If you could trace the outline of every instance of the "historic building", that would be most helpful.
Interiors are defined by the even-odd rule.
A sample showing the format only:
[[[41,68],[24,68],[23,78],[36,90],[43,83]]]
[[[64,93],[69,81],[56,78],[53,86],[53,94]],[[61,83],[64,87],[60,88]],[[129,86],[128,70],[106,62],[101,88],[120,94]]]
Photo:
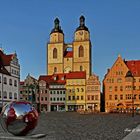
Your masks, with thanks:
[[[57,101],[59,101],[59,103],[61,98],[63,99],[65,98],[65,108],[61,107],[67,111],[70,111],[75,110],[73,111],[80,110],[80,109],[85,110],[89,108],[93,110],[100,110],[100,83],[98,77],[94,75],[92,75],[92,67],[91,63],[92,59],[92,47],[90,39],[90,33],[88,28],[86,27],[85,22],[85,17],[81,16],[79,20],[79,25],[76,29],[74,33],[74,38],[72,42],[73,43],[65,43],[64,34],[62,28],[61,28],[59,19],[57,17],[54,21],[54,27],[51,32],[50,35],[50,39],[47,45],[47,75],[49,76],[56,75],[59,77],[63,75],[64,75],[64,80],[63,87],[64,89],[59,88],[61,89],[55,88],[58,87],[60,83],[57,83],[55,87],[51,85],[48,89],[50,90],[49,93],[49,106],[50,106],[48,110],[59,110],[59,105]],[[65,97],[57,97],[58,95],[60,96],[60,94],[57,95],[56,93],[62,92],[57,90],[66,90]],[[51,92],[50,87],[53,87]],[[62,103],[62,101],[61,104],[63,107]]]
[[[101,105],[100,96],[100,91],[101,85],[99,79],[99,77],[94,74],[90,76],[86,81],[86,103],[87,107],[86,109],[93,111],[100,111],[100,103]]]
[[[19,89],[20,73],[20,66],[18,61],[17,54],[15,53],[6,55],[2,49],[0,49],[0,107],[1,107],[6,103],[11,101],[18,100],[19,98]]]
[[[55,19],[54,23],[54,27],[51,32],[50,35],[50,40],[47,46],[47,74],[50,75],[54,74],[55,73],[65,73],[77,71],[86,71],[86,78],[88,79],[91,74],[92,70],[91,61],[92,56],[91,53],[91,48],[90,33],[88,29],[85,24],[85,20],[84,16],[81,16],[80,19],[80,23],[79,27],[75,30],[74,35],[74,39],[72,43],[67,44],[64,40],[64,34],[62,29],[61,28],[58,17]]]
[[[140,108],[140,60],[131,60],[129,61],[123,60],[121,56],[119,55],[117,59],[113,65],[108,71],[104,78],[103,83],[103,90],[105,105],[105,111],[108,112],[109,112],[115,109],[115,110],[119,110],[123,112],[125,111],[128,112],[133,111],[131,110]]]
[[[37,100],[38,106],[41,111],[49,111],[47,112],[54,111],[64,111],[65,109],[65,95],[66,91],[65,86],[66,81],[65,80],[66,76],[63,74],[55,74],[53,75],[48,75],[50,76],[45,75],[41,75],[39,78],[39,90],[36,100]]]
[[[84,110],[86,109],[86,72],[84,71],[80,71],[82,72],[71,72],[66,75],[66,111],[76,111],[81,109]]]
[[[28,74],[25,79],[25,80],[20,82],[20,100],[23,100],[28,101],[32,103],[36,103],[35,102],[36,93],[38,92],[38,83],[37,79],[36,79],[32,76],[29,74]]]

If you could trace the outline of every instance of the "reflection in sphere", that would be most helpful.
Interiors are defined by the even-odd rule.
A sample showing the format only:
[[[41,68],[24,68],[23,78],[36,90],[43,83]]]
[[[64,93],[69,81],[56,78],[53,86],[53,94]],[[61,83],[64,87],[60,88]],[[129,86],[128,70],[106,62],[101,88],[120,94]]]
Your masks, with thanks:
[[[13,102],[6,104],[3,108],[1,114],[1,125],[4,130],[9,132],[13,134],[14,135],[27,135],[32,130],[36,127],[38,119],[38,113],[34,107],[28,102],[13,101]]]

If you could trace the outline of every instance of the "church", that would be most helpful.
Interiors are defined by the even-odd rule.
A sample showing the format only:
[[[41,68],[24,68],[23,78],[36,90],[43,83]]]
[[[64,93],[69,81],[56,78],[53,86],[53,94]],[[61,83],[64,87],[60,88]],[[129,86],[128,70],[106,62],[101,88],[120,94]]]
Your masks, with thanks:
[[[66,73],[80,71],[86,71],[86,79],[88,79],[91,74],[92,70],[91,63],[92,54],[91,48],[90,33],[88,29],[85,24],[85,17],[83,16],[81,16],[79,20],[79,28],[78,26],[74,33],[74,39],[72,43],[65,43],[63,30],[61,28],[59,19],[57,17],[54,21],[54,27],[51,32],[50,35],[50,39],[48,44],[47,45],[47,75],[50,75],[60,73]]]

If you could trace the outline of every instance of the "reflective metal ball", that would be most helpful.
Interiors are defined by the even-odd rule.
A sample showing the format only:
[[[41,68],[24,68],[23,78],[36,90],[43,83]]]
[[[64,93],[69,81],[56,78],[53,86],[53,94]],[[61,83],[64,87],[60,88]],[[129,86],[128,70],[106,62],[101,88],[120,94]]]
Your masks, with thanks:
[[[1,115],[1,125],[4,130],[10,132],[8,133],[12,133],[14,135],[20,135],[24,136],[26,135],[37,126],[38,118],[38,113],[34,107],[28,102],[14,101],[5,105],[2,110]]]

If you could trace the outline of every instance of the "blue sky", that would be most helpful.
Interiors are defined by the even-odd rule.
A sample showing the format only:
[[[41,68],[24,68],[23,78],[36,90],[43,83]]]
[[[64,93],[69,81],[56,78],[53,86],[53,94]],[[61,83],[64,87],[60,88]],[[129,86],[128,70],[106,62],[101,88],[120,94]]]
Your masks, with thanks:
[[[93,72],[100,76],[100,80],[102,80],[104,75],[109,67],[111,67],[114,62],[117,58],[118,54],[122,54],[120,55],[127,60],[140,59],[140,0],[77,0],[12,0],[0,0],[0,42],[2,46],[6,53],[11,53],[16,51],[20,62],[21,68],[21,80],[23,80],[27,75],[29,73],[37,78],[42,74],[46,74],[46,45],[49,40],[49,36],[50,32],[54,25],[53,24],[55,18],[59,17],[61,26],[65,35],[65,42],[69,43],[73,41],[74,31],[78,27],[79,23],[79,17],[83,14],[86,19],[86,24],[90,31],[91,36],[92,48],[92,64]]]

